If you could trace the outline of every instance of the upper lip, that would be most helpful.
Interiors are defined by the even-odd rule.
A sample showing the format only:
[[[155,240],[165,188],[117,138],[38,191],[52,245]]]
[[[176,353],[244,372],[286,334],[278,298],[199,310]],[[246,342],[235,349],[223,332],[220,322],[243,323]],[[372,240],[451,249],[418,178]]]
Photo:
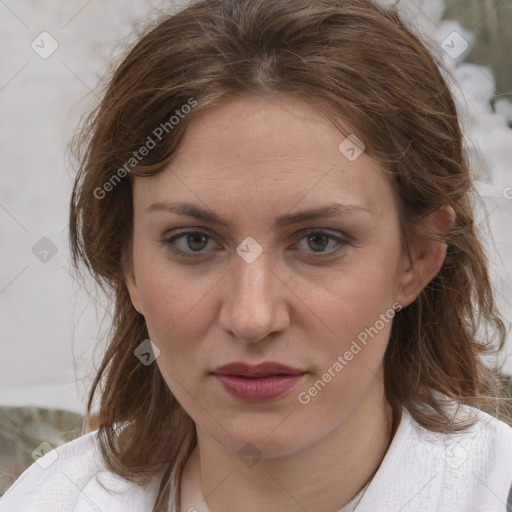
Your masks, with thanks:
[[[234,362],[219,367],[213,371],[214,374],[223,375],[230,375],[250,377],[265,377],[273,375],[296,375],[306,373],[303,370],[287,366],[277,362],[264,362],[257,365],[251,365],[241,362]]]

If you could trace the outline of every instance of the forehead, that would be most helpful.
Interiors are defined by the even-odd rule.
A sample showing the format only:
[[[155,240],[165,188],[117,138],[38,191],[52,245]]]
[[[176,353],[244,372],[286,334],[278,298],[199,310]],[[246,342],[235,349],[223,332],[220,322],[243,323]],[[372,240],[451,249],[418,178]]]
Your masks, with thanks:
[[[377,162],[358,150],[347,155],[343,152],[354,143],[346,135],[352,133],[349,126],[345,127],[345,134],[336,129],[312,104],[301,98],[289,97],[273,100],[250,97],[236,97],[199,114],[191,120],[181,145],[168,169],[151,177],[135,180],[135,202],[146,207],[151,203],[169,200],[199,200],[209,206],[224,207],[235,200],[243,206],[263,207],[270,201],[290,210],[298,200],[304,205],[308,202],[317,205],[321,202],[338,201],[379,208],[391,195],[390,186]]]

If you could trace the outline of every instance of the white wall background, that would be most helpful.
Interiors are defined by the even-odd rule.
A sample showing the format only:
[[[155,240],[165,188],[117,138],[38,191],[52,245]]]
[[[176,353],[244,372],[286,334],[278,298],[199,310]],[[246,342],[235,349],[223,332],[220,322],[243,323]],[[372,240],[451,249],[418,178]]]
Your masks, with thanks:
[[[0,405],[32,405],[84,412],[88,386],[101,355],[98,332],[104,309],[70,278],[67,222],[68,206],[73,174],[66,159],[66,146],[86,103],[112,57],[123,44],[132,40],[130,34],[149,15],[155,15],[161,7],[180,8],[177,2],[158,0],[139,0],[128,2],[121,0],[0,0],[0,248]],[[453,44],[445,38],[455,30],[471,45],[473,37],[455,22],[439,22],[445,8],[442,0],[402,0],[403,7],[454,72],[460,88],[456,93],[465,122],[468,141],[483,180],[479,185],[488,208],[481,216],[489,225],[494,238],[488,245],[492,257],[495,280],[508,326],[512,317],[512,232],[510,228],[512,215],[512,159],[512,131],[506,124],[512,120],[512,104],[504,99],[493,111],[489,102],[495,90],[490,70],[461,62],[468,52],[455,59],[445,53],[442,45]],[[49,33],[59,46],[47,59],[41,58],[31,44],[43,55],[51,50],[52,40],[41,32]],[[505,367],[512,374],[512,357]],[[502,356],[507,359],[512,345],[509,337],[508,352]]]

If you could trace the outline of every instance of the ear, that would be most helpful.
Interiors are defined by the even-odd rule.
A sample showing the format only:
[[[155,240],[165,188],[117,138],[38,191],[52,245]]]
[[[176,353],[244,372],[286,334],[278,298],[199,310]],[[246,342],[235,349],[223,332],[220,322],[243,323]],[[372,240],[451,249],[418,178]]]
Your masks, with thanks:
[[[124,276],[125,283],[127,287],[131,300],[132,304],[138,313],[144,315],[142,304],[139,295],[139,290],[136,281],[132,262],[128,262],[125,267]]]
[[[443,205],[434,212],[419,221],[415,227],[413,236],[409,243],[409,249],[410,255],[404,254],[399,275],[396,301],[404,308],[413,302],[428,284],[440,271],[446,256],[447,244],[442,241],[447,231],[455,224],[455,212],[449,205]]]

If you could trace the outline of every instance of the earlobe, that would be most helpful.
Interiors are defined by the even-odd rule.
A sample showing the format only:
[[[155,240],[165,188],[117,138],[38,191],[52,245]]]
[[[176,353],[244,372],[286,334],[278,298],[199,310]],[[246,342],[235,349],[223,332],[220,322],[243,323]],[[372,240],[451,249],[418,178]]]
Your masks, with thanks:
[[[420,221],[416,227],[414,235],[409,245],[410,255],[403,255],[402,266],[398,282],[398,291],[396,300],[405,307],[412,303],[422,291],[439,272],[446,257],[447,245],[444,241],[447,231],[455,224],[455,212],[450,206],[444,205]]]

